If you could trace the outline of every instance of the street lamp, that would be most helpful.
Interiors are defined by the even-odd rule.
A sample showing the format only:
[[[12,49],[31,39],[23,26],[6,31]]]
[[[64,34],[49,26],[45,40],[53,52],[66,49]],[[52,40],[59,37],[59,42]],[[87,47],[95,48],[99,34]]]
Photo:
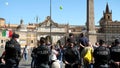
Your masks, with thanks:
[[[52,6],[51,2],[52,4],[51,0],[50,1],[50,42],[52,45],[51,36],[51,25],[52,27],[51,19],[52,15],[51,17],[52,11]]]

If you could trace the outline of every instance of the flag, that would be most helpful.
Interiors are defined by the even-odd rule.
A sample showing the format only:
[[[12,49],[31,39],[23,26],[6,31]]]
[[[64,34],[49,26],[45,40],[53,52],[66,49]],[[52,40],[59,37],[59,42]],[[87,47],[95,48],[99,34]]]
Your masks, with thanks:
[[[13,30],[9,30],[9,37],[12,37],[13,32],[11,31]]]
[[[2,37],[12,37],[13,32],[11,31],[13,30],[2,30]]]
[[[62,8],[64,7],[60,6],[60,10],[64,9]]]
[[[6,30],[2,30],[2,36],[5,37],[6,35]]]

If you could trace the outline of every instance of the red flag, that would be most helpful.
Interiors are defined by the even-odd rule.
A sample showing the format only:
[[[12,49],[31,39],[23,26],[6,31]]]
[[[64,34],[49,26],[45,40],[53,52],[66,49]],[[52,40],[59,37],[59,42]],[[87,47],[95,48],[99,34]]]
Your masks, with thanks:
[[[13,32],[11,31],[13,30],[9,30],[9,37],[12,37]]]

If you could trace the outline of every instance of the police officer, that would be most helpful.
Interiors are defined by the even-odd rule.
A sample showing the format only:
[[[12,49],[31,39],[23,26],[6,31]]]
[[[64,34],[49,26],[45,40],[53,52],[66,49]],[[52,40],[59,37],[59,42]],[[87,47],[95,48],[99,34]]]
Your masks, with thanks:
[[[6,54],[5,54],[6,68],[18,68],[19,62],[21,58],[21,49],[20,45],[17,40],[18,40],[19,36],[19,35],[15,33],[14,32],[10,41],[6,42],[5,49]]]
[[[34,66],[36,66],[33,68],[49,68],[48,61],[49,63],[49,57],[50,53],[48,48],[45,43],[45,38],[43,37],[41,37],[40,41],[40,45],[36,48],[34,52],[35,52],[36,57],[35,58],[35,62]]]
[[[110,47],[111,59],[111,66],[110,64],[111,68],[120,68],[120,39],[115,39],[114,44],[115,45],[112,45],[111,49]]]
[[[108,63],[110,59],[110,51],[106,46],[105,41],[101,40],[99,40],[99,44],[100,46],[94,50],[93,56],[94,56],[95,63],[94,64],[94,68],[108,68],[108,66],[109,68]]]
[[[65,64],[65,68],[78,68],[78,66],[80,59],[79,51],[75,48],[74,47],[74,41],[70,39],[69,40],[67,47],[64,52],[63,55],[63,61]]]

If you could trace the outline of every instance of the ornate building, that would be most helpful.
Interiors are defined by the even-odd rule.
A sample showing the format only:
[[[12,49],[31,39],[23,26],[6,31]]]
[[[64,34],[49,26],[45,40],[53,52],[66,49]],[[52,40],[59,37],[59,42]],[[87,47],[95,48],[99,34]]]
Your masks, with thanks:
[[[37,45],[37,41],[42,37],[44,37],[49,38],[51,34],[52,39],[52,43],[54,44],[60,40],[63,45],[66,41],[65,42],[66,38],[70,32],[71,32],[77,35],[80,34],[81,30],[85,27],[83,26],[75,26],[67,24],[59,24],[55,22],[52,20],[51,21],[49,16],[48,15],[44,21],[37,24],[31,24],[25,25],[23,20],[21,18],[20,23],[19,25],[15,24],[12,24],[8,23],[10,24],[5,24],[5,19],[1,18],[0,19],[0,45],[5,45],[5,42],[9,39],[11,38],[4,36],[2,36],[2,31],[5,30],[7,31],[12,30],[12,32],[18,33],[20,35],[19,40],[19,41],[22,46],[23,48],[25,44],[26,46],[26,44],[31,46],[32,47],[36,45]],[[51,23],[51,27],[50,29],[50,25]],[[51,33],[50,35],[50,31],[51,29]]]
[[[116,38],[120,38],[120,22],[118,21],[113,21],[112,18],[112,11],[109,10],[109,6],[107,3],[105,11],[103,11],[103,14],[102,19],[101,17],[99,24],[100,22],[100,29],[98,31],[99,34],[103,34],[100,36],[98,37],[101,38],[107,41],[107,42],[111,42],[112,41]]]

